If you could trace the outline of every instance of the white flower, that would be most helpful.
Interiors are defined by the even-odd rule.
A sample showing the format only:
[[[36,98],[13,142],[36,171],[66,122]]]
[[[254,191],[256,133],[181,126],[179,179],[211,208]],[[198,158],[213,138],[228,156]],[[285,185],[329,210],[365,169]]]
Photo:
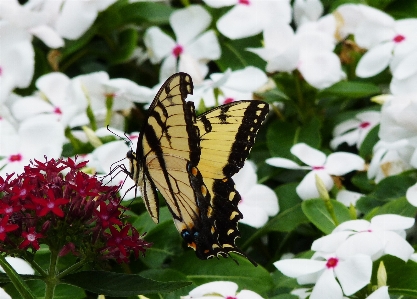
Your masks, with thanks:
[[[193,101],[197,107],[202,99],[206,107],[211,107],[242,100],[252,100],[254,92],[267,83],[268,79],[264,72],[257,68],[252,66],[249,66],[241,70],[233,71],[228,70],[224,73],[215,73],[210,75],[210,79],[205,80],[202,84],[195,86],[195,91],[193,95],[187,97],[187,100]],[[215,92],[215,88],[220,91],[216,101]]]
[[[261,296],[254,292],[249,290],[243,290],[237,293],[238,287],[236,283],[228,281],[214,281],[201,285],[190,291],[189,295],[185,296],[181,296],[181,299],[201,299],[222,298],[226,299],[230,298],[243,299],[263,299]]]
[[[55,14],[45,10],[41,11],[37,10],[32,4],[36,1],[29,1],[24,5],[20,5],[17,0],[0,0],[0,19],[16,28],[16,30],[25,30],[28,34],[36,36],[50,48],[58,48],[64,46],[64,41],[55,30],[49,24],[52,18]],[[61,2],[61,0],[55,0],[55,2]],[[5,43],[2,42],[2,48]]]
[[[376,183],[380,182],[383,178],[401,173],[412,168],[410,164],[411,159],[415,154],[415,147],[406,139],[402,139],[394,142],[387,142],[382,140],[378,141],[374,147],[372,160],[369,166],[367,175],[369,179],[374,179]]]
[[[297,278],[297,282],[302,285],[305,284],[315,284],[310,295],[310,299],[321,299],[325,298],[338,299],[342,299],[344,294],[350,296],[365,286],[370,282],[372,271],[372,261],[368,256],[359,254],[345,258],[341,258],[335,254],[322,254],[316,253],[312,259],[301,259],[281,260],[274,263],[274,266],[285,275],[290,277]]]
[[[104,10],[112,4],[118,0],[94,0],[76,1],[66,0],[62,5],[61,11],[59,16],[56,21],[56,28],[60,35],[65,38],[74,40],[82,36],[94,22],[99,12]]]
[[[380,112],[374,111],[365,111],[357,114],[354,119],[350,119],[339,124],[334,128],[333,133],[334,137],[330,143],[330,146],[334,149],[338,147],[341,143],[346,143],[350,146],[357,145],[355,146],[359,149],[362,143],[369,132],[372,129],[379,124],[380,118]]]
[[[266,163],[273,166],[291,169],[311,170],[303,179],[296,189],[297,194],[304,200],[319,197],[319,193],[317,189],[315,175],[318,175],[323,182],[327,190],[329,190],[333,187],[334,183],[331,175],[341,176],[355,170],[363,170],[365,165],[364,159],[354,154],[343,152],[338,152],[330,154],[328,157],[323,153],[303,143],[295,144],[291,149],[291,153],[309,166],[300,166],[291,160],[282,158],[270,158],[266,160]]]
[[[357,76],[366,78],[377,74],[389,66],[394,73],[396,68],[402,59],[417,48],[417,19],[405,19],[396,21],[390,16],[380,11],[368,15],[357,27],[355,33],[355,40],[359,46],[370,50],[362,57],[357,66],[356,71]]]
[[[108,111],[106,101],[112,98],[112,105],[111,110],[114,111],[129,109],[133,107],[133,102],[146,102],[148,98],[149,89],[144,87],[139,86],[135,83],[129,80],[120,78],[118,79],[109,79],[107,72],[101,72],[91,73],[86,75],[82,75],[75,77],[71,80],[69,97],[75,101],[83,101],[85,106],[89,104],[97,121],[104,122]],[[70,121],[70,126],[77,126],[87,124],[89,121],[85,110]],[[124,123],[124,117],[118,114],[113,114],[110,123],[115,127],[123,127]]]
[[[233,177],[237,190],[241,196],[241,200],[238,206],[243,215],[243,218],[240,222],[244,223],[253,227],[258,228],[262,227],[268,221],[268,217],[276,215],[279,212],[278,199],[274,191],[267,186],[257,183],[256,167],[252,161],[246,161],[242,169],[236,174]]]
[[[273,20],[278,19],[285,23],[289,24],[291,20],[291,6],[288,0],[277,0],[273,1],[267,0],[203,0],[208,5],[215,8],[233,5],[235,6],[219,19],[217,23],[217,28],[222,34],[231,39],[238,39],[255,35],[261,33],[264,28]]]
[[[31,82],[34,70],[34,52],[31,41],[32,38],[30,34],[24,30],[13,26],[4,21],[0,21],[0,42],[1,46],[0,57],[0,103],[4,102],[15,87],[23,88],[27,87]]]
[[[333,37],[326,33],[316,30],[308,30],[308,26],[304,26],[305,30],[300,30],[295,33],[289,25],[279,21],[266,27],[263,33],[264,41],[264,48],[249,48],[248,50],[260,56],[263,60],[267,61],[266,72],[291,72],[298,69],[308,83],[314,87],[321,89],[328,87],[346,77],[341,68],[341,64],[339,58],[333,51],[335,46]]]
[[[39,91],[36,95],[21,98],[15,101],[12,107],[13,114],[18,120],[22,121],[36,115],[43,113],[54,115],[58,121],[62,122],[65,127],[70,123],[74,116],[84,111],[88,104],[80,98],[70,98],[69,95],[70,79],[65,74],[57,72],[53,72],[42,76],[36,81],[36,86]]]
[[[216,35],[212,29],[204,33],[202,32],[211,24],[211,16],[203,7],[196,5],[190,5],[189,7],[177,10],[170,15],[170,24],[176,36],[176,41],[166,34],[159,27],[152,27],[147,30],[145,34],[144,41],[147,48],[151,62],[155,64],[163,60],[160,72],[160,81],[163,81],[175,72],[180,71],[190,74],[195,84],[201,83],[208,72],[207,61],[220,59],[221,51]]]
[[[0,161],[0,174],[10,173],[14,172],[18,174],[23,171],[24,166],[28,165],[31,159],[43,159],[44,155],[50,158],[56,158],[60,157],[65,139],[63,126],[51,115],[38,115],[40,116],[33,117],[21,123],[18,130],[14,132],[10,132],[11,136],[6,135],[2,133],[0,136],[1,139],[8,138],[15,140],[6,147],[0,148],[0,156],[5,156],[5,158]]]
[[[413,218],[392,214],[374,216],[370,222],[365,220],[353,220],[344,222],[334,229],[331,234],[315,240],[312,245],[312,250],[329,253],[334,252],[340,257],[346,258],[358,254],[364,254],[370,257],[374,261],[387,254],[395,256],[405,261],[409,259],[414,250],[412,246],[404,239],[406,235],[405,230],[413,226],[415,222]]]

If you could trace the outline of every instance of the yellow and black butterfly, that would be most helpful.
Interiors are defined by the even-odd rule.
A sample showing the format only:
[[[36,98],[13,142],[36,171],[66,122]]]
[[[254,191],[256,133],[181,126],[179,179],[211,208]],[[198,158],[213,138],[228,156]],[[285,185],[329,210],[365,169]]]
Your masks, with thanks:
[[[162,194],[166,201],[177,229],[189,247],[193,248],[200,259],[205,259],[222,256],[227,257],[231,251],[246,256],[235,244],[236,238],[240,236],[237,225],[242,216],[237,206],[241,198],[231,178],[243,165],[254,143],[256,135],[269,110],[268,104],[255,100],[234,102],[220,106],[196,117],[194,104],[185,100],[188,94],[193,94],[193,85],[191,77],[185,73],[178,73],[173,75],[163,84],[149,108],[147,121],[143,127],[138,143],[136,153],[130,151],[126,154],[131,164],[129,175],[139,187],[147,209],[153,220],[157,223],[159,218],[159,206],[157,190]]]

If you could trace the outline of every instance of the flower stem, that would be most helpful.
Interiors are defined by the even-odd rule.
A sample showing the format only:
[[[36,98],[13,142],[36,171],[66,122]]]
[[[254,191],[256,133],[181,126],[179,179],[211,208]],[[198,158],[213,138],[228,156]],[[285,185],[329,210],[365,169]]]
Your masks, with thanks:
[[[57,277],[59,279],[75,271],[82,267],[86,262],[88,260],[84,259],[74,264],[58,274]]]
[[[7,261],[3,255],[0,255],[0,265],[3,269],[17,290],[22,297],[22,298],[27,299],[33,299],[37,298],[35,296],[27,285],[19,275],[11,266]]]
[[[55,289],[59,282],[59,280],[57,276],[56,277],[57,271],[57,267],[56,269],[58,258],[58,251],[56,250],[51,250],[50,263],[49,268],[48,275],[45,280],[46,287],[45,292],[45,299],[50,299],[54,298],[54,293]]]

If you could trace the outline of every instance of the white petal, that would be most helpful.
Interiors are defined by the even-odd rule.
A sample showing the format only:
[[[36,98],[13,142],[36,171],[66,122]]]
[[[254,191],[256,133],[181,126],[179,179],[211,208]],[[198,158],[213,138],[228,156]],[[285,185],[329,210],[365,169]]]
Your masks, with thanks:
[[[363,255],[357,255],[343,261],[339,261],[339,263],[334,270],[337,277],[340,283],[345,294],[349,296],[353,294],[358,291],[369,283],[371,278],[372,272],[372,261],[369,256]]]
[[[354,154],[343,152],[336,152],[329,155],[326,162],[325,167],[329,174],[335,175],[339,176],[344,175],[354,170],[364,170],[365,165],[365,161],[359,156]]]
[[[264,299],[260,295],[252,291],[248,290],[241,290],[235,297],[238,299]]]
[[[406,193],[406,197],[409,203],[412,205],[417,207],[417,183],[409,188],[408,189]]]
[[[360,60],[357,66],[356,71],[356,75],[360,77],[365,78],[371,77],[379,73],[387,67],[392,57],[392,51],[394,47],[394,43],[389,42],[374,47],[366,53],[364,55]]]
[[[65,1],[63,5],[61,13],[57,21],[56,26],[57,30],[62,37],[73,40],[78,38],[87,31],[88,28],[92,25],[98,14],[97,9],[92,5],[88,5],[88,2],[84,1]]]
[[[345,133],[345,134],[336,137],[331,140],[330,145],[333,149],[337,148],[340,144],[345,143],[346,143],[351,146],[356,145],[354,144],[359,144],[360,135],[360,131],[358,130],[353,130],[353,131]]]
[[[236,185],[236,189],[242,194],[245,194],[251,190],[257,183],[257,179],[256,168],[255,164],[251,161],[247,160],[242,168],[239,172],[232,177]]]
[[[204,60],[215,60],[219,59],[221,55],[221,51],[219,43],[215,34],[213,30],[210,30],[202,34],[194,41],[185,47],[185,52],[190,54],[197,59]]]
[[[386,214],[382,215],[378,215],[372,218],[371,221],[371,228],[375,227],[379,228],[383,230],[399,230],[411,228],[414,224],[415,222],[414,218],[393,214]]]
[[[390,299],[390,297],[388,291],[388,287],[386,286],[382,286],[380,287],[370,295],[365,299]]]
[[[217,27],[220,32],[227,37],[231,39],[238,39],[251,36],[257,34],[261,32],[263,28],[263,22],[259,18],[261,17],[253,9],[252,5],[236,5],[218,20]]]
[[[160,80],[160,82],[164,82],[168,77],[177,72],[177,59],[173,55],[169,55],[169,56],[165,58],[161,65],[159,78]],[[191,69],[191,72],[194,73],[196,72]],[[184,55],[181,55],[182,59]],[[192,76],[193,78],[194,81],[194,76]],[[184,71],[186,70],[181,70]],[[190,71],[189,69],[188,72]]]
[[[189,74],[193,79],[194,84],[201,84],[206,76],[208,72],[208,67],[204,64],[206,63],[201,63],[193,56],[187,53],[185,53],[180,56],[178,64],[178,71],[185,72]],[[170,58],[169,56],[166,60]]]
[[[243,219],[240,220],[240,222],[256,228],[259,228],[266,224],[268,220],[268,216],[264,209],[260,207],[251,205],[248,205],[244,203],[239,203],[239,208],[240,212],[243,214]]]
[[[316,166],[323,166],[326,160],[326,155],[322,152],[316,149],[315,149],[304,143],[299,143],[294,145],[291,149],[291,153],[301,160],[303,162],[308,165],[313,167]]]
[[[343,294],[341,289],[335,278],[332,270],[325,270],[320,277],[315,285],[309,298],[312,299],[343,299]]]
[[[350,207],[351,205],[356,206],[356,202],[364,195],[360,193],[347,190],[341,190],[337,193],[336,200],[344,204],[345,206]]]
[[[104,144],[93,151],[92,154],[99,164],[101,168],[100,172],[108,173],[113,163],[118,161],[126,157],[126,153],[130,150],[123,140],[119,140]]]
[[[333,135],[336,136],[340,135],[358,127],[360,125],[360,121],[356,119],[350,119],[348,120],[343,122],[337,125],[333,130]]]
[[[70,83],[70,79],[63,73],[57,72],[53,72],[42,76],[36,80],[36,87],[46,96],[49,101],[55,105],[61,104],[65,101]]]
[[[384,231],[386,232],[382,232],[378,233],[380,236],[385,242],[385,248],[384,252],[387,254],[395,256],[401,259],[406,262],[411,256],[414,252],[414,248],[403,238],[396,233],[394,232],[388,231]]]
[[[342,72],[340,60],[337,55],[331,52],[323,52],[319,53],[312,53],[307,56],[302,57],[300,64],[298,68],[307,82],[314,87],[319,89],[323,89],[328,87],[339,81],[345,77],[344,73]]]
[[[296,188],[296,191],[300,198],[304,200],[309,199],[316,198],[320,197],[316,186],[316,174],[320,177],[324,184],[327,190],[330,190],[333,186],[334,183],[331,177],[326,171],[320,170],[318,171],[312,171],[307,174]]]
[[[52,48],[56,48],[63,47],[64,45],[64,40],[59,36],[57,32],[50,27],[45,25],[41,25],[30,29],[30,32],[44,42],[48,47]]]
[[[330,253],[335,252],[342,242],[343,242],[353,233],[344,231],[342,232],[332,233],[330,234],[315,240],[312,245],[311,248],[312,250],[317,251]]]
[[[374,259],[373,257],[378,258],[383,251],[384,245],[375,234],[368,232],[364,231],[352,235],[341,244],[337,250],[337,255],[342,258],[347,258],[353,256],[357,254],[363,254],[368,256]]]
[[[173,30],[176,36],[178,43],[182,45],[186,45],[192,40],[205,30],[209,25],[211,21],[211,16],[202,6],[198,5],[191,5],[186,8],[177,10],[171,14],[170,19],[170,23]]]
[[[144,42],[148,50],[149,57],[152,63],[158,63],[164,58],[171,54],[171,52],[174,48],[176,44],[174,40],[169,36],[162,31],[159,27],[154,26],[148,29],[145,34],[144,38]]]
[[[226,6],[230,6],[238,3],[238,0],[203,0],[207,5],[216,8],[218,8]]]
[[[232,72],[230,76],[225,85],[229,88],[241,91],[254,92],[262,86],[267,83],[268,79],[266,75],[263,71],[258,68],[250,66],[243,69]]]
[[[210,294],[219,294],[223,297],[231,296],[235,297],[238,287],[236,283],[228,281],[213,281],[215,282],[210,282],[199,286],[192,290],[189,294],[191,298],[195,298],[202,297],[205,295]]]
[[[297,27],[304,23],[311,21],[315,21],[319,19],[323,12],[323,7],[322,3],[318,0],[296,0],[293,5],[294,15],[294,20],[297,26]]]
[[[307,169],[299,165],[293,161],[288,159],[282,158],[268,158],[267,160],[266,158],[266,163],[273,166],[282,168],[293,169]]]
[[[315,273],[324,269],[325,265],[325,261],[321,261],[306,259],[288,259],[286,260],[281,260],[273,263],[275,267],[285,275],[294,278],[305,275]]]
[[[19,130],[19,134],[21,138],[21,149],[30,156],[30,158],[42,159],[45,154],[48,158],[56,158],[60,157],[65,139],[63,125],[56,120],[55,115],[39,115],[30,118],[21,123]]]
[[[0,288],[0,298],[3,299],[12,299],[12,297],[2,288]]]
[[[343,230],[359,232],[362,231],[366,231],[368,230],[370,226],[370,222],[367,221],[362,219],[358,219],[360,220],[352,220],[346,221],[337,226],[333,231],[333,233],[336,232],[345,231]]]
[[[5,257],[6,260],[18,274],[30,275],[34,275],[35,273],[34,269],[31,267],[29,263],[24,260],[20,258],[7,256],[8,257]]]
[[[413,75],[415,75],[416,71],[412,66],[417,65],[417,55],[414,51],[402,59],[400,61],[393,72],[393,75],[396,79],[401,80],[405,79]]]
[[[253,206],[259,206],[265,211],[267,215],[272,216],[276,215],[279,211],[278,200],[277,196],[274,191],[270,188],[264,185],[260,184],[256,184],[246,193],[242,194],[242,200],[245,204]]]
[[[412,76],[405,78],[407,79],[400,80],[394,77],[391,82],[390,85],[390,90],[392,94],[397,95],[401,95],[413,93],[417,92],[417,74]]]
[[[13,114],[16,118],[18,120],[22,121],[29,118],[29,117],[43,113],[53,113],[53,106],[45,101],[39,98],[35,97],[26,97],[16,101],[13,105],[11,111],[12,109]]]

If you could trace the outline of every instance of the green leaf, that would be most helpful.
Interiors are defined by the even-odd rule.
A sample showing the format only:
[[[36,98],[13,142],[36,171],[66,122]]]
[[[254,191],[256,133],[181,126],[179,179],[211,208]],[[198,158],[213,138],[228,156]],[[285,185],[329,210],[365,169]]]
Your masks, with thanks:
[[[224,258],[220,257],[219,259],[214,258],[209,260],[201,260],[196,257],[194,252],[188,251],[187,253],[173,261],[171,268],[186,275],[188,280],[190,280],[196,284],[199,285],[213,281],[232,281],[238,284],[241,289],[245,288],[251,290],[260,294],[264,294],[272,289],[273,285],[271,277],[268,271],[261,266],[255,267],[245,258],[232,253],[233,257],[239,264],[238,266],[231,258]]]
[[[124,18],[126,22],[133,22],[143,26],[144,21],[151,23],[153,25],[161,25],[169,23],[169,17],[174,10],[173,8],[167,5],[161,3],[149,2],[134,2],[121,8],[120,13]]]
[[[351,220],[348,208],[341,203],[335,200],[331,200],[336,217],[336,218],[339,223],[335,224],[332,218],[326,207],[324,200],[320,199],[312,199],[302,202],[302,209],[304,213],[311,222],[319,229],[326,234],[330,234],[337,225],[341,223],[346,221]]]
[[[363,98],[372,96],[382,93],[379,87],[371,83],[357,82],[345,81],[341,81],[321,91],[318,96],[321,98],[326,97],[333,96],[338,97],[355,99],[358,98]]]
[[[99,271],[83,271],[68,275],[61,279],[62,282],[68,284],[80,287],[91,292],[111,296],[118,296],[123,297],[143,294],[162,293],[170,292],[188,285],[191,283],[185,281],[177,282],[164,282],[147,279],[138,275]]]
[[[30,299],[35,298],[35,296],[32,292],[31,290],[22,278],[10,264],[6,260],[4,255],[0,255],[0,265],[9,278],[10,280],[18,291],[18,292],[22,297],[26,299]]]
[[[389,287],[389,293],[394,294],[408,296],[415,298],[417,297],[417,263],[410,260],[406,263],[402,260],[393,256],[386,255],[379,260],[374,263],[375,267],[372,268],[374,272],[373,277],[376,277],[376,272],[380,261],[382,260],[386,269],[387,273],[387,283]]]
[[[390,201],[400,198],[404,197],[408,188],[415,184],[416,180],[413,176],[413,174],[406,174],[408,173],[395,176],[391,176],[384,179],[379,182],[376,186],[373,192],[370,193],[366,196],[359,199],[356,205],[359,210],[365,213],[369,213],[373,209],[381,206],[385,204]]]
[[[130,59],[132,54],[135,49],[138,42],[139,37],[137,29],[132,28],[128,28],[120,32],[116,51],[112,51],[110,55],[107,56],[109,63],[114,64],[118,64],[126,62]]]
[[[263,70],[266,66],[266,62],[262,60],[259,56],[253,53],[245,50],[246,48],[253,47],[261,47],[260,38],[258,37],[250,37],[248,38],[240,39],[236,40],[222,39],[219,40],[221,47],[222,54],[220,59],[216,61],[221,70],[224,71],[229,68],[236,70],[244,68],[248,66],[254,66],[259,68]]]
[[[186,275],[176,270],[168,268],[161,269],[151,269],[140,272],[139,274],[144,277],[150,279],[160,281],[184,281],[189,280]],[[161,298],[168,299],[177,299],[181,296],[187,295],[190,291],[196,287],[194,283],[187,286],[176,290],[167,294],[158,294],[148,296],[152,299],[154,298],[161,299]]]
[[[373,153],[373,149],[375,145],[379,140],[378,134],[379,132],[379,126],[380,125],[376,126],[371,130],[369,132],[362,143],[359,151],[359,155],[364,158],[366,159],[370,159],[371,158]]]
[[[403,197],[395,200],[393,200],[387,203],[380,207],[378,207],[374,209],[368,214],[364,217],[365,219],[369,220],[373,217],[377,215],[386,214],[395,214],[407,217],[413,217],[416,215],[417,211],[417,207],[411,205],[405,197]]]
[[[290,151],[292,146],[297,143],[305,143],[315,148],[319,148],[321,141],[320,127],[321,123],[317,118],[313,118],[307,125],[299,126],[291,123],[283,122],[276,120],[269,125],[267,131],[267,145],[270,151],[271,156],[292,159],[294,158]]]

